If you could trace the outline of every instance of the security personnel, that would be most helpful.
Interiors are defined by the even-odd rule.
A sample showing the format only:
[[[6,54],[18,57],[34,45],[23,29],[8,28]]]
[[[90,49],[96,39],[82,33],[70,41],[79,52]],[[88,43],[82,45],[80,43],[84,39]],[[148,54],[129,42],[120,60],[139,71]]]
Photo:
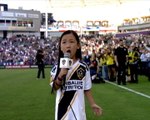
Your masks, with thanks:
[[[128,51],[126,47],[125,47],[122,38],[119,42],[119,46],[115,49],[114,53],[115,57],[115,61],[117,69],[117,84],[119,85],[124,84],[122,85],[126,85],[126,67],[127,61]]]
[[[130,82],[133,83],[138,83],[138,67],[140,58],[139,55],[138,48],[136,47],[134,47],[132,51],[129,52],[128,59],[129,64],[130,74],[131,79]]]

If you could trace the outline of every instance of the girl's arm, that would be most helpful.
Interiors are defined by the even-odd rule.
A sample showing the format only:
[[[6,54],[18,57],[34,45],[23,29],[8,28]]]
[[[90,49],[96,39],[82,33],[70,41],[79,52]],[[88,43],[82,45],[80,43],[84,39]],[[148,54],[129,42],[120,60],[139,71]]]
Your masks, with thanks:
[[[96,104],[92,95],[91,90],[86,90],[85,92],[85,96],[86,96],[89,102],[91,107],[93,110],[93,111],[97,116],[102,115],[102,108]]]
[[[66,75],[68,71],[68,70],[64,68],[63,67],[60,71],[60,72],[56,78],[55,80],[51,78],[52,82],[53,80],[53,85],[52,85],[55,91],[56,90],[57,90],[62,87],[62,86],[64,82],[65,77],[63,76],[67,76]]]

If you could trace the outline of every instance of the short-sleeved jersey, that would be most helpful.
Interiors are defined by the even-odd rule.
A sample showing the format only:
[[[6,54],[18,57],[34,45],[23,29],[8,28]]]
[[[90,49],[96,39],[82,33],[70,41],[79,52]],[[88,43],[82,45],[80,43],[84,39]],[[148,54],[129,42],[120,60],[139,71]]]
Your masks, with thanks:
[[[61,90],[61,88],[57,90],[56,97],[55,120],[86,120],[85,107],[84,95],[84,91],[87,90],[91,89],[91,85],[92,87],[90,72],[88,66],[84,62],[78,61],[68,70],[68,72],[66,76],[66,80],[65,84]],[[54,67],[51,72],[51,76],[54,80],[57,70],[57,66],[54,66]],[[52,86],[53,82],[53,80],[51,83]]]

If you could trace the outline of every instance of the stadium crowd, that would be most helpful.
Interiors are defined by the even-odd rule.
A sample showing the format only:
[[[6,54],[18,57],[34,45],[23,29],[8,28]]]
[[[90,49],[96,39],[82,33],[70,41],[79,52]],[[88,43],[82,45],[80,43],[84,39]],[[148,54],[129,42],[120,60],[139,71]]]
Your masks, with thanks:
[[[90,68],[94,70],[95,74],[103,79],[114,81],[116,77],[116,72],[114,56],[114,50],[119,46],[119,42],[121,38],[122,39],[124,43],[124,46],[128,49],[128,53],[132,52],[135,47],[138,54],[136,60],[138,60],[138,69],[141,71],[137,73],[143,74],[148,76],[150,69],[150,48],[148,47],[150,44],[150,36],[148,35],[130,35],[126,37],[120,38],[116,38],[115,36],[111,34],[106,34],[108,35],[84,35],[80,36],[82,42],[82,46],[83,58],[87,63],[90,67]],[[44,59],[45,65],[53,65],[57,62],[58,50],[58,39],[60,38],[45,39],[41,39],[35,36],[31,36],[22,35],[18,36],[14,36],[10,38],[0,40],[0,64],[1,66],[14,65],[35,65],[36,61],[35,57],[38,49],[43,49],[44,53]],[[134,60],[134,56],[129,55],[130,61],[128,58],[127,66],[133,62],[135,62],[136,61],[130,59],[133,58]],[[93,67],[92,62],[94,59],[97,63]],[[130,69],[127,69],[127,73],[129,76],[131,72]],[[88,58],[87,55],[89,56],[89,60],[84,58]]]
[[[53,64],[53,61],[55,61],[55,57],[57,53],[55,52],[57,44],[56,41],[53,41],[49,39],[41,39],[37,37],[33,36],[28,36],[23,35],[19,36],[14,36],[10,38],[0,40],[0,65],[35,65],[36,61],[35,57],[38,49],[44,49],[45,59],[45,63],[46,65],[51,64]]]
[[[120,40],[122,40],[125,48],[127,48],[128,53],[127,57],[126,68],[126,74],[127,78],[126,79],[132,82],[136,81],[138,84],[138,76],[139,74],[148,76],[149,81],[150,79],[150,48],[148,47],[150,44],[150,36],[148,35],[137,35],[133,34],[135,35],[128,35],[127,37],[117,38],[111,35],[101,36],[97,35],[99,36],[82,37],[82,41],[83,45],[82,49],[86,57],[88,53],[88,55],[91,56],[91,60],[89,62],[86,58],[85,60],[89,65],[90,66],[91,66],[93,59],[97,62],[95,67],[97,67],[97,69],[95,69],[95,72],[93,72],[93,65],[91,68],[91,73],[101,73],[97,75],[101,77],[103,79],[111,81],[115,81],[117,77],[117,70],[115,58],[115,54],[114,54],[117,47],[120,46]],[[97,58],[93,58],[93,55],[95,57]]]

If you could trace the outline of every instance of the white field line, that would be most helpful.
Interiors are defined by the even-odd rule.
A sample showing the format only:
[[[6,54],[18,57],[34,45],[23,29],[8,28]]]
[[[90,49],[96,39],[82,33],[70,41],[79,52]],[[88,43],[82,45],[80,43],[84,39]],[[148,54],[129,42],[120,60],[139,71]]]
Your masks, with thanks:
[[[150,99],[150,96],[142,93],[129,88],[125,87],[126,86],[117,85],[116,83],[110,82],[106,80],[107,83],[111,84],[126,90],[134,93],[139,95]]]

